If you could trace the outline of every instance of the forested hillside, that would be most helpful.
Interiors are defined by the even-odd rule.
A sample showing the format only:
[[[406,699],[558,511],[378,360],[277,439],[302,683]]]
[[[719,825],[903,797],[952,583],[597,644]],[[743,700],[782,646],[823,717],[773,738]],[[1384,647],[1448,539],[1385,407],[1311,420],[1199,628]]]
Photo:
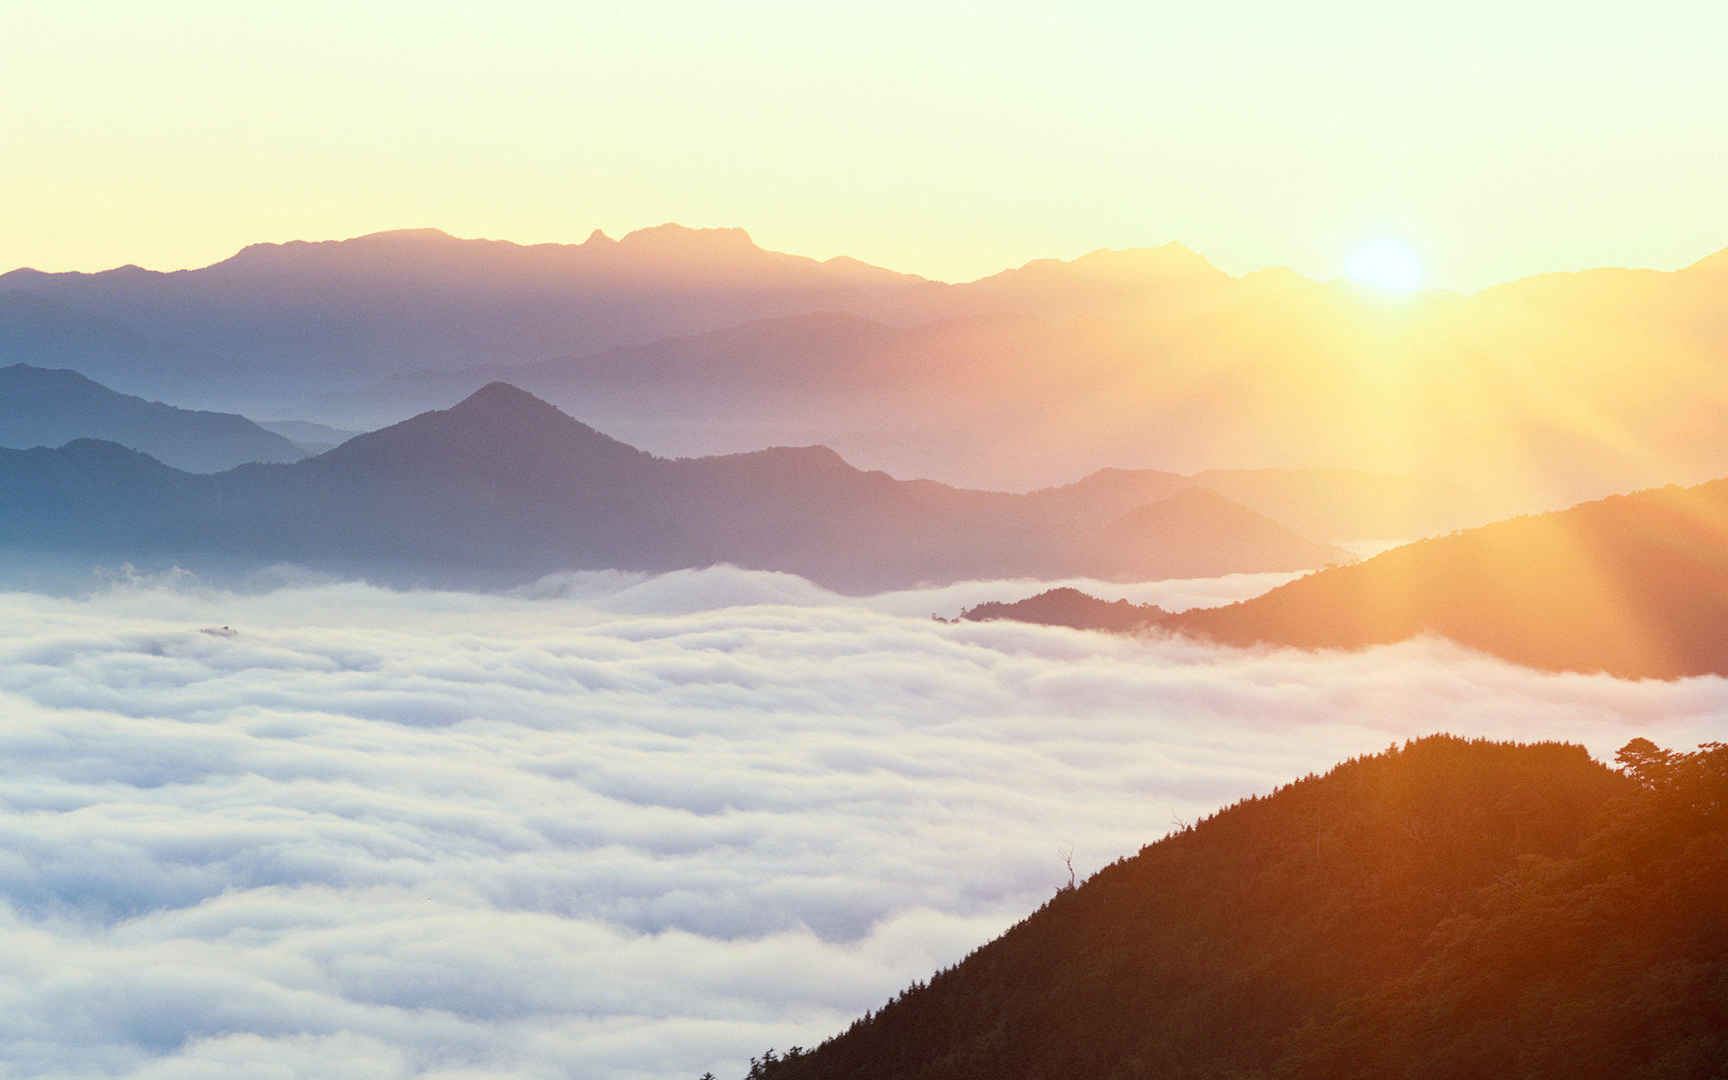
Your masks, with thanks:
[[[988,1077],[1053,1078],[1614,1077],[1719,1077],[1728,1069],[1728,745],[1677,755],[1638,739],[1622,750],[1620,775],[1590,760],[1581,746],[1517,745],[1435,736],[1335,767],[1183,829],[1052,898],[1042,909],[959,964],[910,989],[817,1049],[765,1054],[750,1071],[753,1080],[970,1080]]]

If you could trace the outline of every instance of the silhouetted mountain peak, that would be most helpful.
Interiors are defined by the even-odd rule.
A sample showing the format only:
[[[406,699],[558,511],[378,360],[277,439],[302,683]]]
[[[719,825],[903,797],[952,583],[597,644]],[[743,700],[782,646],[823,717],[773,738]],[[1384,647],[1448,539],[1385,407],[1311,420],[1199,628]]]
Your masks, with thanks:
[[[1141,276],[1218,276],[1222,273],[1204,257],[1179,242],[1170,242],[1159,247],[1124,249],[1101,249],[1088,253],[1069,264],[1072,268],[1108,276],[1124,275]]]
[[[743,228],[694,228],[672,223],[636,230],[625,235],[618,243],[625,250],[666,255],[721,257],[762,252]]]
[[[465,410],[511,411],[544,415],[549,413],[564,417],[560,410],[532,394],[504,381],[496,380],[485,385],[447,411],[454,415]]]
[[[40,367],[25,363],[16,363],[0,368],[0,374],[7,378],[9,385],[55,386],[69,388],[100,388],[100,385],[78,372],[70,369]]]
[[[683,460],[735,465],[766,466],[777,470],[824,471],[837,470],[856,471],[840,454],[828,446],[817,444],[804,446],[776,446],[753,451]]]
[[[641,453],[572,418],[558,408],[528,392],[503,381],[494,380],[447,410],[421,415],[440,417],[442,425],[457,435],[476,435],[499,439],[545,436],[565,437],[609,444],[635,454]]]
[[[613,239],[606,234],[603,230],[596,228],[589,235],[584,243],[584,246],[609,246],[617,243]]]
[[[381,231],[363,235],[354,239],[356,243],[365,243],[382,244],[407,242],[444,241],[455,239],[452,235],[441,229],[430,227],[420,227]]]
[[[1206,487],[1190,486],[1127,511],[1107,526],[1106,534],[1120,539],[1135,538],[1147,540],[1167,534],[1190,535],[1201,529],[1216,531],[1221,542],[1238,542],[1243,536],[1280,537],[1301,557],[1292,559],[1292,566],[1309,566],[1350,561],[1350,556],[1344,549],[1314,543],[1294,533],[1278,522]]]
[[[0,393],[4,393],[14,405],[27,402],[27,407],[37,409],[61,405],[75,405],[86,408],[94,400],[120,397],[116,392],[74,370],[63,368],[50,368],[21,363],[0,367]]]
[[[0,287],[10,288],[26,286],[49,279],[53,276],[47,272],[29,267],[22,267],[0,274]]]
[[[383,465],[410,471],[440,463],[462,462],[519,481],[538,471],[574,473],[653,461],[651,456],[579,422],[544,400],[505,382],[491,382],[449,409],[429,411],[397,424],[356,437],[319,457],[320,462],[343,465]]]
[[[81,468],[108,474],[130,472],[170,473],[178,472],[150,455],[108,440],[89,438],[71,440],[57,450],[64,458]]]
[[[439,229],[427,227],[380,231],[342,240],[266,242],[248,245],[231,257],[205,269],[224,266],[267,267],[298,262],[308,255],[321,259],[340,259],[381,255],[387,256],[428,251],[433,248],[449,248],[475,242],[455,237]]]
[[[1141,482],[1165,482],[1172,485],[1172,490],[1178,485],[1188,482],[1188,478],[1176,473],[1160,470],[1129,468],[1110,466],[1097,469],[1070,485],[1075,487],[1126,484]]]
[[[1157,625],[1167,614],[1154,604],[1138,605],[1122,599],[1109,603],[1072,587],[1058,587],[1013,603],[988,602],[963,610],[956,621],[988,621],[1001,619],[1081,629],[1100,629],[1118,632],[1133,632]]]
[[[1050,258],[1031,260],[1020,267],[972,282],[963,289],[1053,289],[1115,297],[1153,287],[1173,284],[1226,281],[1230,278],[1197,253],[1179,243],[1172,242],[1155,248],[1099,249],[1068,261]]]
[[[1178,490],[1166,497],[1138,509],[1133,513],[1145,515],[1181,512],[1224,512],[1241,515],[1264,517],[1212,489],[1201,486],[1190,486]]]

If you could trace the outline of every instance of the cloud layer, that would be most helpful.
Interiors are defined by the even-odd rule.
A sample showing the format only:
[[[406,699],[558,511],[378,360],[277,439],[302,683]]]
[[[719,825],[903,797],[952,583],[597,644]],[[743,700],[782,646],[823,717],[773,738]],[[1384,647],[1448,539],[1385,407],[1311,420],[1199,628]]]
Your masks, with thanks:
[[[763,1047],[814,1043],[932,969],[953,962],[1041,902],[1065,879],[1064,852],[1086,873],[1221,805],[1398,739],[1430,732],[1582,740],[1600,757],[1637,733],[1674,746],[1728,736],[1728,683],[1713,678],[1663,684],[1532,673],[1430,641],[1354,654],[1237,652],[1012,624],[938,625],[927,616],[1017,591],[998,582],[850,601],[786,576],[723,569],[665,575],[565,574],[509,598],[315,583],[243,596],[188,584],[113,587],[80,600],[0,593],[0,994],[0,1075],[92,1077],[688,1077],[735,1074]],[[1115,591],[1175,608],[1265,589],[1264,580],[1220,579]]]

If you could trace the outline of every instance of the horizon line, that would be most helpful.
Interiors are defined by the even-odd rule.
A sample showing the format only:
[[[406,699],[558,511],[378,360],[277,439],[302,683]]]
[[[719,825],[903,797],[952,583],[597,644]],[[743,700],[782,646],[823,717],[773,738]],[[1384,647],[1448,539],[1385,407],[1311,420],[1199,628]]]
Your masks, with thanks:
[[[345,237],[314,239],[263,240],[243,244],[227,255],[209,262],[161,268],[130,262],[93,269],[44,270],[27,264],[0,270],[0,280],[19,273],[49,276],[96,276],[125,271],[162,275],[195,272],[214,268],[254,249],[351,243],[381,237],[418,235],[439,237],[457,242],[501,245],[525,250],[536,248],[580,248],[599,242],[618,245],[640,236],[671,229],[692,233],[738,234],[750,248],[762,253],[806,260],[818,266],[847,261],[867,268],[947,287],[965,286],[1042,263],[1069,265],[1097,256],[1174,250],[1191,255],[1226,277],[1239,281],[1255,275],[1287,273],[1319,287],[1351,286],[1349,276],[1342,274],[1326,279],[1310,276],[1284,264],[1267,264],[1239,270],[1226,270],[1198,249],[1178,239],[1151,246],[1094,248],[1071,256],[1036,256],[973,278],[957,280],[938,278],[869,262],[844,253],[824,257],[760,246],[745,226],[693,226],[670,221],[640,227],[614,238],[596,226],[585,240],[523,240],[500,237],[462,236],[436,226],[409,226],[374,230]],[[1728,248],[1724,246],[1674,268],[1603,263],[1545,270],[1499,280],[1476,288],[1425,286],[1414,291],[1411,296],[1473,296],[1507,285],[1545,277],[1607,271],[1670,274],[1684,273],[1720,258],[1728,260]]]

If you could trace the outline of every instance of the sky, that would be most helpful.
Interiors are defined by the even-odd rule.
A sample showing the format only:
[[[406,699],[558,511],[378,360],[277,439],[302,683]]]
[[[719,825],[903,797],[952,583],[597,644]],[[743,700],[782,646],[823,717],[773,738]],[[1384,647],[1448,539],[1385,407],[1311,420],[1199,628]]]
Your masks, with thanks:
[[[792,576],[718,568],[652,577],[616,572],[559,574],[513,596],[390,590],[276,571],[271,590],[224,593],[185,574],[119,575],[82,597],[0,594],[0,1076],[156,1080],[235,1076],[444,1080],[738,1076],[762,1049],[812,1044],[1003,931],[1067,883],[1066,856],[1082,876],[1228,804],[1424,733],[1581,741],[1601,760],[1636,735],[1679,749],[1724,736],[1728,683],[1714,676],[1666,683],[1532,672],[1428,640],[1351,654],[1217,648],[1008,623],[937,624],[928,615],[1041,584],[997,582],[845,600]],[[1265,576],[1138,585],[1121,594],[1174,607],[1259,592]]]
[[[842,254],[944,280],[968,280],[1030,259],[1181,241],[1233,273],[1281,264],[1320,279],[1338,278],[1365,249],[1410,251],[1428,284],[1464,290],[1543,271],[1615,264],[1675,269],[1728,245],[1720,192],[1728,167],[1726,6],[1706,0],[1658,0],[1633,6],[1494,0],[1415,5],[1349,0],[1199,4],[884,1],[869,5],[665,2],[635,5],[405,2],[238,5],[201,0],[0,3],[0,268],[99,269],[131,262],[164,270],[211,263],[252,242],[339,238],[406,226],[524,242],[580,241],[595,227],[614,235],[663,222],[746,227],[762,246],[820,257]]]

